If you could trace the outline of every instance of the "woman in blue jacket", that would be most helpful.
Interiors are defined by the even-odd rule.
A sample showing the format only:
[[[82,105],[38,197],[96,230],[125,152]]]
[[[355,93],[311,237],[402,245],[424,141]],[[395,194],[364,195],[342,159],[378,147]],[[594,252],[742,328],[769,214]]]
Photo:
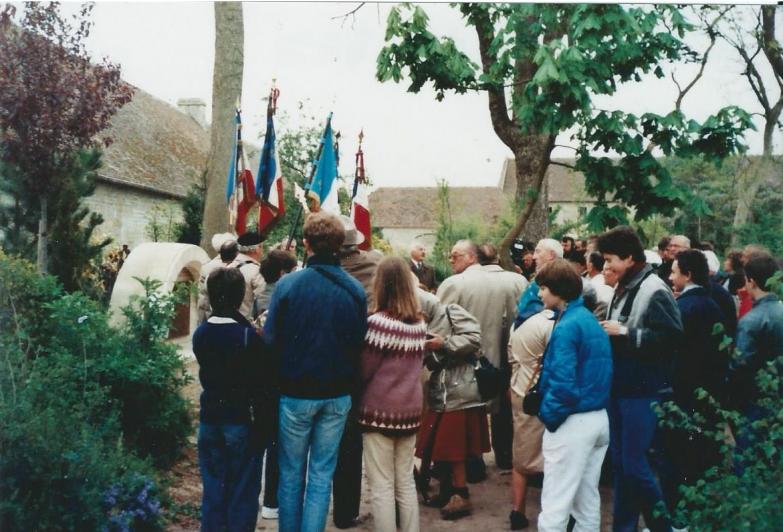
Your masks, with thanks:
[[[560,313],[544,356],[539,388],[542,397],[539,416],[546,428],[543,438],[544,480],[542,495],[542,510],[539,516],[538,529],[543,532],[561,532],[566,529],[570,513],[576,520],[575,532],[600,531],[600,499],[598,484],[602,465],[609,443],[609,424],[606,409],[608,404],[612,377],[612,356],[609,338],[591,312],[585,308],[582,299],[582,281],[565,259],[558,259],[547,265],[540,271],[536,278],[545,307]]]

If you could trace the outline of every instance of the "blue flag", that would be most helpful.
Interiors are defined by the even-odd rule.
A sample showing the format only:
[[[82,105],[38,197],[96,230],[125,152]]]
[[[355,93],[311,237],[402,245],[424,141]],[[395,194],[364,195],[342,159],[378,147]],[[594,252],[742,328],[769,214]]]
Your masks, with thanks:
[[[314,212],[322,209],[336,214],[340,214],[337,199],[337,161],[338,157],[335,148],[331,124],[331,115],[330,113],[322,140],[323,146],[319,160],[316,163],[316,171],[308,195],[314,204],[310,211]]]
[[[278,171],[275,153],[276,148],[275,145],[276,138],[273,121],[273,117],[270,113],[267,120],[267,128],[266,132],[258,169],[256,185],[256,194],[265,200],[268,201],[277,172]]]
[[[237,150],[238,140],[236,130],[235,132],[232,147],[232,156],[227,178],[226,193],[226,200],[229,204],[234,191],[236,182]],[[239,112],[236,112],[235,117],[235,127],[240,124],[240,116]]]

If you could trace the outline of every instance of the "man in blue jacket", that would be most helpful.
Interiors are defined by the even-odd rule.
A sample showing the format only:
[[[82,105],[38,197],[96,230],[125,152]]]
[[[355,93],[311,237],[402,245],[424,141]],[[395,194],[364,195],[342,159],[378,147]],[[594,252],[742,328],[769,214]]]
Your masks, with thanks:
[[[670,278],[674,291],[678,294],[677,303],[682,319],[684,334],[672,366],[671,379],[674,402],[691,416],[697,411],[708,419],[706,429],[710,429],[715,416],[705,401],[697,401],[695,394],[697,389],[703,388],[720,401],[724,392],[723,379],[728,363],[728,353],[720,349],[721,341],[728,330],[727,319],[710,293],[710,278],[707,259],[701,250],[688,249],[678,253],[673,263]],[[660,474],[669,512],[674,512],[681,498],[677,487],[686,484],[694,484],[708,468],[718,463],[720,459],[719,446],[711,439],[703,435],[703,431],[676,429],[665,429],[665,451],[664,467]],[[713,334],[716,324],[723,324],[724,334]]]
[[[619,281],[605,321],[601,323],[611,340],[614,366],[612,393],[609,410],[611,438],[610,448],[614,480],[614,510],[613,529],[617,532],[636,532],[639,514],[643,513],[647,527],[653,532],[668,532],[670,528],[668,518],[656,514],[655,508],[663,502],[662,492],[650,466],[647,454],[652,446],[657,428],[657,417],[652,407],[670,387],[669,372],[674,352],[682,337],[682,324],[679,310],[670,289],[646,262],[643,246],[636,232],[628,227],[617,227],[599,236],[597,245],[605,260],[605,266]]]
[[[324,530],[329,507],[332,479],[336,465],[338,448],[351,405],[351,395],[357,382],[358,358],[367,328],[367,310],[366,297],[361,284],[341,269],[337,254],[345,237],[343,226],[338,217],[328,213],[319,212],[308,217],[304,227],[304,241],[309,257],[306,269],[285,276],[279,281],[272,297],[264,330],[265,340],[276,348],[280,356],[279,457],[280,478],[279,499],[279,531],[284,532],[319,532]]]

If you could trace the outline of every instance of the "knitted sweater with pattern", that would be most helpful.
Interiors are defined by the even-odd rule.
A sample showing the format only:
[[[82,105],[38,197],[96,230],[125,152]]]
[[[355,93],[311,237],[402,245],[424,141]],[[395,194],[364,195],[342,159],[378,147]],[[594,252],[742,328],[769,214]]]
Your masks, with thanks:
[[[422,407],[422,386],[420,380],[426,336],[426,324],[422,321],[409,324],[393,318],[381,311],[368,317],[368,328],[360,361],[363,387],[359,407],[358,422],[365,430],[381,432],[390,436],[399,436],[416,433],[421,423]]]

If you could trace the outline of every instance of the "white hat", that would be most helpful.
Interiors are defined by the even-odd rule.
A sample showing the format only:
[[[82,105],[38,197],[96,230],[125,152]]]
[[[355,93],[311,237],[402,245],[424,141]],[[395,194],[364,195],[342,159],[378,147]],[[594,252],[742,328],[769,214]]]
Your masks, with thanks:
[[[236,241],[237,237],[231,233],[225,232],[227,233],[218,233],[214,234],[211,240],[211,244],[214,251],[218,252],[224,243],[231,241]]]

